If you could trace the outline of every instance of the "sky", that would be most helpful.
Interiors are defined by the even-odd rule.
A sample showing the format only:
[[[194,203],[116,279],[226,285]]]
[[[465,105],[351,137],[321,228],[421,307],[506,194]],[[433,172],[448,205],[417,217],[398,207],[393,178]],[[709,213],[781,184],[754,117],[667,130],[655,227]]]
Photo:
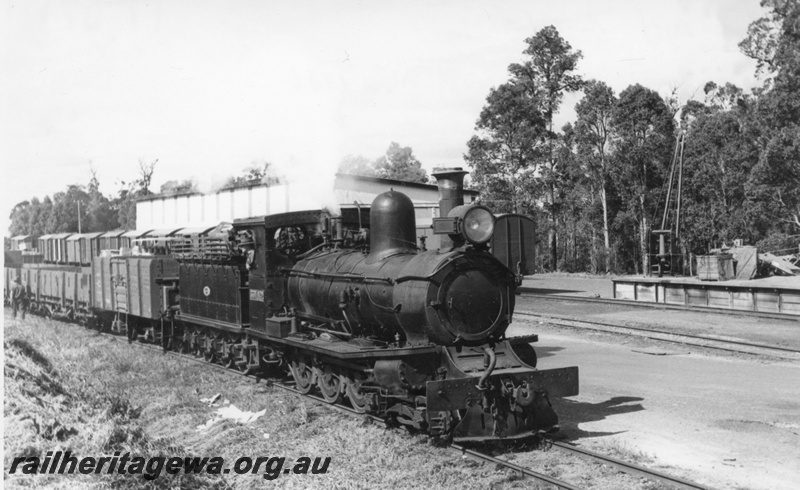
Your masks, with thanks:
[[[464,166],[463,154],[489,90],[508,80],[508,64],[524,61],[525,40],[550,24],[583,56],[576,71],[587,79],[603,80],[618,93],[636,82],[667,96],[675,89],[681,102],[703,98],[703,87],[707,81],[730,82],[748,90],[756,86],[755,64],[737,49],[750,23],[765,13],[757,0],[703,0],[419,1],[127,0],[0,0],[0,171],[2,175],[2,229],[7,234],[10,210],[20,201],[64,191],[69,184],[87,184],[94,170],[105,194],[116,194],[124,183],[138,178],[139,161],[157,161],[153,177],[154,189],[169,180],[193,178],[206,190],[255,162],[270,161],[292,181],[330,181],[345,155],[379,158],[394,141],[411,148],[427,170],[441,166]],[[566,98],[556,121],[561,124],[573,120],[578,94]]]

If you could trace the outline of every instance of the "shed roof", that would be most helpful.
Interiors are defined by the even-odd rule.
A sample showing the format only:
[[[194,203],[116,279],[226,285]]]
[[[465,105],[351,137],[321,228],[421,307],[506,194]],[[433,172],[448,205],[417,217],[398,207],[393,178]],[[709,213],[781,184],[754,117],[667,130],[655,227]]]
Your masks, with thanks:
[[[104,234],[104,232],[92,232],[88,233],[85,233],[72,235],[71,237],[66,240],[68,241],[75,241],[86,238],[91,239],[96,238]]]
[[[138,238],[143,236],[147,234],[148,232],[153,230],[146,230],[142,231],[138,230],[131,230],[119,235],[122,237]]]
[[[117,237],[121,236],[126,233],[126,230],[110,230],[112,231],[108,231],[101,234],[102,237]]]

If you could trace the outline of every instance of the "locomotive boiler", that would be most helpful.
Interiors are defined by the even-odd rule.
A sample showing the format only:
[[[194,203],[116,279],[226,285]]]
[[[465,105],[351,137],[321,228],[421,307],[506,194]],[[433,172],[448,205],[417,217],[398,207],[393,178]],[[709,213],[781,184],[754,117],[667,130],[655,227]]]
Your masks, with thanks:
[[[470,223],[479,231],[467,228],[472,246],[455,248],[451,250],[418,252],[416,244],[413,202],[402,193],[391,191],[380,195],[373,202],[370,211],[370,246],[368,252],[348,251],[318,253],[302,260],[287,270],[289,301],[300,314],[325,318],[327,322],[337,322],[346,326],[348,333],[360,337],[373,337],[387,342],[396,341],[408,346],[423,346],[432,343],[442,345],[476,345],[500,339],[509,323],[513,309],[515,276],[492,256],[479,248],[489,239],[493,216],[483,208],[475,205]]]

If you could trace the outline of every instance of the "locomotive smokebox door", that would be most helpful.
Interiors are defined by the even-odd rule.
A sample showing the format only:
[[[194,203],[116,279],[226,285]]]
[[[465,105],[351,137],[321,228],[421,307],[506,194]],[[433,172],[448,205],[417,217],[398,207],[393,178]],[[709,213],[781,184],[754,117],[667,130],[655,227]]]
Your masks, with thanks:
[[[483,336],[497,324],[505,319],[507,296],[505,289],[501,288],[496,280],[482,270],[464,270],[457,274],[450,275],[440,289],[443,301],[441,310],[447,321],[447,325],[454,335],[464,338],[470,338],[474,336]]]

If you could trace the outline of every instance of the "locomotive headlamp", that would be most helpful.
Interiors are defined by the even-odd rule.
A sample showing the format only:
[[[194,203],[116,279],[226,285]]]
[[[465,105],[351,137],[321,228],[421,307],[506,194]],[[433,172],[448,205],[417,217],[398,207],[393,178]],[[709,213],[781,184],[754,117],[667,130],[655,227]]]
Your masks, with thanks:
[[[492,236],[494,229],[495,219],[492,213],[487,209],[478,205],[463,205],[452,209],[447,218],[434,218],[433,222],[434,234],[450,234],[454,241],[463,243],[464,240],[468,241],[473,244],[479,245],[484,244],[489,241]]]
[[[461,231],[467,240],[474,244],[483,244],[489,241],[493,233],[495,221],[494,217],[488,209],[478,206],[472,206],[465,214],[460,224]]]

